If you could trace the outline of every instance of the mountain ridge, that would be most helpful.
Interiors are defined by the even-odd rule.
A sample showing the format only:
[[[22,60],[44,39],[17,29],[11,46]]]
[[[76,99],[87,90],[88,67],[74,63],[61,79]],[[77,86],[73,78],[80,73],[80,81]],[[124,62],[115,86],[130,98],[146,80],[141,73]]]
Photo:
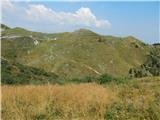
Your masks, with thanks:
[[[116,38],[120,38],[125,39],[126,37],[126,39],[130,38],[135,39],[138,41],[142,42],[141,40],[137,39],[136,37],[132,36],[131,35],[122,37],[118,36],[109,35],[105,35],[97,33],[89,29],[85,28],[80,28],[75,30],[71,32],[62,32],[56,33],[58,32],[54,33],[52,32],[50,33],[40,32],[29,30],[25,28],[19,27],[13,27],[13,28],[6,26],[8,25],[2,24],[1,23],[1,28],[4,28],[16,30],[20,30],[32,33],[33,35],[33,33],[46,34],[50,36],[50,35],[55,34],[72,34],[76,33],[77,34],[78,33],[79,34],[87,32],[88,33],[97,35],[98,36],[109,37],[113,38],[111,37]],[[147,44],[145,43],[143,42],[144,44]]]

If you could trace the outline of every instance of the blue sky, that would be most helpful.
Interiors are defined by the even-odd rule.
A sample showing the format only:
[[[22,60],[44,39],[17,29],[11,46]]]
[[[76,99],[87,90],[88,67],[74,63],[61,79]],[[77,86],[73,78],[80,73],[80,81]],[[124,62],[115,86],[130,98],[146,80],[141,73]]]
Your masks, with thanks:
[[[159,33],[160,35],[159,26],[160,22],[159,17],[160,13],[159,12],[160,2],[142,2],[144,1],[138,2],[107,2],[103,1],[99,2],[98,1],[92,2],[53,2],[49,1],[43,2],[45,1],[27,2],[15,2],[8,0],[2,0],[2,23],[9,25],[7,26],[15,27],[17,26],[26,28],[31,30],[45,32],[52,32],[50,33],[56,32],[73,31],[80,28],[87,28],[92,30],[100,34],[106,35],[123,36],[121,37],[129,36],[133,36],[147,43],[155,43],[160,42]]]

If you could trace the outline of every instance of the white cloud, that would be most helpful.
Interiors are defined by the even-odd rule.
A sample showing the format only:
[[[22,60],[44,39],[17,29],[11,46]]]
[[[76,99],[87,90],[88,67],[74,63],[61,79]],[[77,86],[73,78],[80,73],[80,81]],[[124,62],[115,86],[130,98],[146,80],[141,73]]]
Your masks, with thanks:
[[[82,7],[75,12],[74,13],[68,12],[57,12],[51,9],[46,7],[43,5],[31,5],[30,4],[29,9],[26,10],[27,16],[30,20],[33,20],[39,22],[43,21],[47,22],[51,22],[59,24],[72,25],[93,26],[98,28],[102,28],[109,27],[110,25],[109,21],[105,20],[98,20],[96,17],[89,8]]]
[[[58,26],[62,28],[64,27],[69,28],[88,27],[103,28],[107,28],[111,26],[110,22],[107,20],[102,20],[97,18],[93,13],[90,8],[84,7],[79,8],[77,11],[73,12],[66,12],[62,11],[58,12],[52,9],[47,7],[42,4],[35,4],[28,3],[24,5],[26,6],[21,6],[18,4],[17,3],[19,2],[15,2],[8,0],[2,0],[2,11],[4,14],[3,16],[5,16],[5,11],[6,12],[9,12],[12,17],[12,19],[14,19],[19,22],[21,19],[21,23],[23,23],[23,21],[26,25],[27,23],[32,24],[36,23],[37,24],[46,24],[58,27]],[[8,17],[4,17],[5,19],[8,18]],[[10,15],[7,13],[8,16]]]

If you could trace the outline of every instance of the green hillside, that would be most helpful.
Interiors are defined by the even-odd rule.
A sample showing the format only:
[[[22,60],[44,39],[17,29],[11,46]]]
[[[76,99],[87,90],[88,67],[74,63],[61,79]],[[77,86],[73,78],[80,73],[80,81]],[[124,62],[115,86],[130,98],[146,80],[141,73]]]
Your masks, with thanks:
[[[1,59],[1,65],[2,69],[1,70],[2,80],[2,84],[44,84],[53,83],[57,83],[58,77],[57,75],[53,73],[45,72],[44,70],[31,67],[25,66],[21,64],[14,62],[10,62],[4,59]]]
[[[131,36],[122,38],[123,37],[103,36],[95,33],[91,31],[86,29],[82,29],[71,32],[48,34],[37,32],[33,32],[26,30],[22,28],[11,28],[9,29],[5,29],[2,33],[2,57],[10,61],[15,61],[21,64],[37,68],[43,69],[49,72],[53,72],[59,76],[66,78],[81,78],[87,76],[95,76],[100,75],[106,73],[116,77],[126,77],[130,68],[133,68],[143,64],[146,59],[147,54],[148,54],[153,46],[147,45],[135,38]]]

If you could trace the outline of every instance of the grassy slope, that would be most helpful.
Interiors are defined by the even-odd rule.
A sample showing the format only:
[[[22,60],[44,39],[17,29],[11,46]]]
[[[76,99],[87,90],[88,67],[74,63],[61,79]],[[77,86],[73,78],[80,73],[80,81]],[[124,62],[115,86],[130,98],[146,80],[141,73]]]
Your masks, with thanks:
[[[146,45],[138,40],[132,37],[121,38],[117,37],[107,36],[101,36],[91,31],[82,29],[71,33],[67,33],[48,34],[32,32],[19,28],[14,28],[12,29],[8,29],[2,32],[2,37],[8,35],[20,35],[22,38],[6,39],[2,39],[2,57],[12,60],[15,55],[16,57],[16,61],[20,62],[20,63],[39,68],[42,68],[50,72],[53,72],[57,74],[66,78],[82,77],[90,75],[98,75],[104,73],[112,74],[112,75],[120,77],[128,75],[128,70],[132,67],[138,66],[144,62],[146,54],[150,51],[150,46]],[[35,39],[39,41],[39,45],[34,45],[34,41]],[[24,46],[27,48],[24,51]],[[29,36],[32,35],[32,37]]]
[[[160,84],[160,77],[147,77],[149,78],[144,78],[132,80],[122,84],[116,84],[112,83],[108,85],[101,86],[93,83],[87,84],[83,84],[73,85],[71,84],[62,86],[58,85],[50,86],[52,85],[46,86],[2,86],[2,119],[12,120],[19,119],[36,120],[40,120],[44,119],[51,120],[55,119],[60,120],[72,120],[76,119],[87,120],[143,120],[141,119],[150,120],[159,120],[160,118]]]

